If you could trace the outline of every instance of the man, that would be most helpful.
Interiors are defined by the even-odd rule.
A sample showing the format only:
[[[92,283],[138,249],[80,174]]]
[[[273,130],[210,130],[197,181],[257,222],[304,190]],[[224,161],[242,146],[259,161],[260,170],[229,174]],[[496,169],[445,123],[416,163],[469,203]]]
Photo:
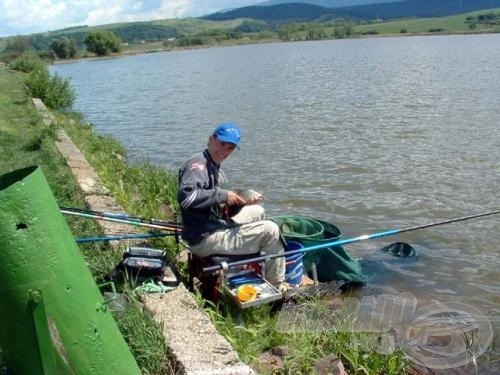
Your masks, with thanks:
[[[280,236],[278,225],[272,221],[264,220],[264,208],[257,204],[263,197],[259,195],[244,198],[235,191],[224,189],[225,176],[220,167],[223,161],[227,159],[240,144],[241,136],[241,131],[237,125],[230,123],[223,123],[216,127],[213,133],[209,138],[207,147],[203,152],[192,157],[182,166],[179,172],[179,185],[178,196],[184,228],[182,238],[189,244],[191,253],[203,257],[214,254],[229,255],[239,255],[256,253],[275,254],[282,254],[284,251]],[[285,271],[285,260],[283,256],[267,261],[265,278],[282,291],[286,291],[287,285],[284,281]],[[231,217],[231,212],[240,211]]]

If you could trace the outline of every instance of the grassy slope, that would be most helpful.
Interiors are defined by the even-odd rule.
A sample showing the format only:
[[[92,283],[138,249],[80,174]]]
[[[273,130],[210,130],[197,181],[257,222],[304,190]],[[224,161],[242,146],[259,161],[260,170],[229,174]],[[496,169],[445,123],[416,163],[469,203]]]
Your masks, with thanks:
[[[8,71],[4,65],[0,63],[0,175],[21,168],[32,165],[40,165],[59,206],[85,207],[83,196],[71,172],[54,144],[56,137],[56,126],[48,127],[43,125],[39,114],[34,108],[24,90],[23,77],[21,73]],[[159,327],[149,317],[145,317],[139,304],[132,299],[132,305],[116,320],[119,327],[144,374],[164,374],[171,373],[163,336]],[[121,257],[121,250],[111,251],[104,245],[92,243],[80,247],[90,269],[98,281],[103,275],[111,270],[118,262]],[[94,221],[75,217],[67,217],[68,223],[75,236],[94,236],[100,234],[100,230]],[[94,146],[97,154],[102,155],[102,143]],[[2,355],[0,347],[0,374],[3,370]]]
[[[444,17],[411,19],[367,24],[368,25],[356,25],[354,29],[358,33],[374,30],[381,34],[388,34],[399,33],[402,28],[406,28],[409,33],[425,33],[432,28],[442,28],[445,32],[456,33],[471,32],[468,25],[464,22],[467,17],[491,12],[500,13],[500,8],[495,9],[485,10]],[[178,29],[180,33],[191,35],[199,33],[203,31],[215,28],[234,28],[242,23],[245,19],[238,19],[226,21],[211,21],[192,18],[184,19],[168,19],[149,22],[153,25],[160,25],[169,26]],[[86,27],[71,28],[52,32],[55,35],[65,32],[75,32],[85,30],[112,29],[118,27],[127,26],[127,22],[114,24]],[[478,24],[474,32],[500,32],[500,26],[494,26],[483,24]]]
[[[83,197],[77,188],[76,183],[70,171],[65,165],[64,161],[54,146],[55,129],[42,126],[41,117],[33,106],[30,99],[25,92],[21,74],[8,71],[5,66],[0,66],[0,148],[2,152],[0,156],[0,174],[31,165],[40,165],[51,187],[59,187],[53,190],[55,197],[60,204],[70,205],[83,201]]]
[[[476,29],[470,31],[468,24],[464,22],[466,18],[470,16],[475,16],[491,12],[500,13],[500,8],[490,10],[486,10],[445,17],[431,18],[425,18],[402,20],[364,25],[358,25],[354,27],[355,32],[361,33],[373,30],[381,34],[389,34],[400,33],[401,29],[406,28],[408,33],[427,33],[431,29],[435,29],[440,28],[449,33],[482,32],[500,32],[500,25],[493,26],[484,24],[477,24]]]
[[[40,165],[45,176],[59,205],[72,207],[84,205],[83,195],[79,189],[73,175],[55,146],[56,132],[55,127],[47,127],[42,124],[41,117],[32,104],[24,89],[23,74],[11,72],[3,64],[0,68],[0,147],[2,151],[0,155],[0,175],[8,172],[32,165]],[[77,218],[69,217],[68,222],[73,232],[75,237],[95,235],[100,233],[99,227],[92,221]],[[101,246],[85,245],[83,248],[91,269],[95,275],[107,271],[103,268],[102,259],[97,259]]]
[[[58,35],[75,33],[84,31],[85,32],[105,29],[111,31],[116,28],[129,26],[135,24],[146,24],[168,26],[177,29],[180,34],[195,34],[213,28],[232,28],[241,24],[242,20],[233,20],[218,22],[193,18],[186,18],[184,19],[167,19],[154,21],[150,21],[127,23],[118,23],[94,26],[84,26],[64,29],[51,32],[51,35],[57,36]]]

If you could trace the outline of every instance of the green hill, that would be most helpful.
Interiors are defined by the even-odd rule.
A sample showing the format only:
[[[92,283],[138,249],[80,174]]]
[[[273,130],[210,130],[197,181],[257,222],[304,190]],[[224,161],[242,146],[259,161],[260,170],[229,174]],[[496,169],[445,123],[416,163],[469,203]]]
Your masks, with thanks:
[[[379,3],[383,3],[391,1],[405,1],[403,0],[302,0],[297,2],[305,3],[309,4],[322,6],[330,8],[334,8],[349,7],[360,5]],[[270,0],[255,5],[274,5],[293,2],[289,0]]]
[[[206,20],[219,21],[243,18],[248,18],[269,21],[286,21],[290,22],[295,21],[312,21],[324,16],[338,14],[339,16],[342,12],[337,12],[330,8],[303,3],[288,3],[284,4],[281,4],[269,6],[247,6],[224,12],[215,13],[200,18]]]
[[[188,18],[184,19],[171,19],[141,22],[119,23],[94,26],[83,25],[56,30],[43,33],[39,33],[26,36],[30,41],[31,47],[40,51],[47,50],[51,42],[62,37],[69,37],[73,38],[80,49],[84,48],[84,39],[88,32],[100,30],[105,31],[111,31],[119,37],[124,43],[136,43],[162,41],[171,38],[178,38],[184,35],[193,35],[216,28],[224,28],[231,29],[242,24],[243,20],[230,20],[222,22],[217,22],[193,18]],[[0,38],[0,52],[4,48],[7,38]]]
[[[339,9],[354,17],[368,20],[375,19],[392,20],[402,18],[424,18],[441,17],[500,7],[500,0],[408,0],[404,1],[362,5],[353,7],[347,7]]]
[[[399,34],[403,29],[405,33],[427,33],[431,31],[438,31],[444,33],[492,32],[496,33],[500,32],[500,8],[491,9],[444,17],[411,19],[356,25],[354,31],[361,34]]]
[[[224,12],[218,12],[201,18],[208,20],[226,20],[242,18],[248,18],[268,21],[275,20],[290,22],[299,20],[306,21],[311,21],[330,16],[347,19],[368,21],[373,20],[391,20],[403,18],[423,18],[440,17],[493,8],[500,7],[500,0],[407,0],[382,3],[367,4],[350,7],[332,8],[299,2],[294,2],[265,6],[260,5],[243,7]]]

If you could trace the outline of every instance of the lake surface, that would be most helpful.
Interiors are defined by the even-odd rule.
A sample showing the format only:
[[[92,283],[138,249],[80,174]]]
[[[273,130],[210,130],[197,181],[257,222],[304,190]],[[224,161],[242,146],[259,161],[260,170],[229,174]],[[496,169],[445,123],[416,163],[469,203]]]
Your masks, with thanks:
[[[147,159],[175,171],[185,159],[204,148],[209,134],[218,122],[232,121],[241,125],[244,133],[241,148],[225,164],[225,171],[234,186],[263,191],[269,215],[294,214],[308,215],[332,222],[342,230],[344,238],[425,224],[500,209],[500,35],[383,38],[253,45],[148,54],[96,61],[85,61],[51,66],[52,71],[71,78],[78,97],[74,107],[92,122],[99,133],[113,136],[127,147],[129,159],[137,161]],[[498,336],[500,329],[500,214],[417,231],[402,235],[348,245],[346,249],[355,257],[364,259],[369,283],[361,292],[366,295],[413,293],[421,306],[436,302],[459,302],[473,306],[488,316]],[[408,242],[417,249],[418,258],[397,258],[376,252],[382,247],[396,241]],[[489,352],[487,369],[499,368],[500,352],[497,345]]]

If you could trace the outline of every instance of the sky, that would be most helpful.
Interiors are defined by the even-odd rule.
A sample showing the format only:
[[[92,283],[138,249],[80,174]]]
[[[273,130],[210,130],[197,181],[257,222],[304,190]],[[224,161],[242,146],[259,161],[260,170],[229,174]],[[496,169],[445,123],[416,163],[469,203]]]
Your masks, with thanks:
[[[44,32],[74,26],[85,25],[89,26],[120,22],[144,21],[160,19],[195,17],[201,16],[221,10],[256,4],[260,0],[111,0],[0,0],[0,37]]]

